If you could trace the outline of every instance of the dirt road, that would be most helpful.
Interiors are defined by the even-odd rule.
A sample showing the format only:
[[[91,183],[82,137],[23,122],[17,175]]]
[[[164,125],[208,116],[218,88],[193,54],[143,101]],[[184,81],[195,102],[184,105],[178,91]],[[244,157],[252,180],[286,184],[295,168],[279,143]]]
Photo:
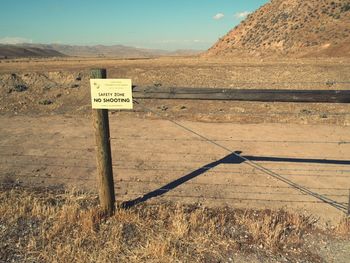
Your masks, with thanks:
[[[254,168],[225,150],[168,121],[155,118],[141,118],[129,113],[116,113],[110,115],[113,159],[117,197],[118,201],[129,201],[145,195],[144,200],[154,200],[169,199],[181,202],[196,202],[207,205],[258,208],[286,208],[321,217],[323,222],[328,220],[335,221],[342,217],[343,213],[313,197],[305,195],[276,179]],[[208,123],[185,121],[179,121],[182,125],[233,151],[238,151],[249,159],[316,193],[324,195],[347,206],[350,183],[350,135],[347,127],[321,125]],[[0,148],[1,164],[0,173],[2,182],[14,182],[42,186],[53,186],[80,187],[90,190],[96,191],[96,174],[94,140],[91,119],[74,116],[55,115],[53,116],[0,116]]]

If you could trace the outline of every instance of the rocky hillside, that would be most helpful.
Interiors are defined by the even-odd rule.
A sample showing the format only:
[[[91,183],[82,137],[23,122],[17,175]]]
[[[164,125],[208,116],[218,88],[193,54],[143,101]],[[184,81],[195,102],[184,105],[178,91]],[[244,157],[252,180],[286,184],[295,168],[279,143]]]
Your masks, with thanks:
[[[277,55],[306,56],[350,56],[350,0],[272,0],[253,13],[211,47],[205,54],[206,56],[247,54],[259,56],[260,55]]]
[[[59,57],[64,56],[63,54],[55,50],[42,48],[32,47],[25,47],[10,45],[0,45],[0,58],[11,58],[32,57]]]

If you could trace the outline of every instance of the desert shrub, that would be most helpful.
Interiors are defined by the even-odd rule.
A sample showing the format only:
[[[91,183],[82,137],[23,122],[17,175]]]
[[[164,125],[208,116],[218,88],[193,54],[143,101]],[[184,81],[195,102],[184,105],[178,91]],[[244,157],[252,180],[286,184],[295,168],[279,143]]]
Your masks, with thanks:
[[[48,105],[53,104],[53,101],[49,99],[46,99],[39,101],[39,104],[42,105]]]
[[[29,88],[25,85],[23,84],[18,84],[16,85],[8,91],[10,92],[9,93],[13,92],[11,91],[21,92],[25,91]]]
[[[345,3],[341,8],[341,12],[346,12],[350,10],[350,3]]]

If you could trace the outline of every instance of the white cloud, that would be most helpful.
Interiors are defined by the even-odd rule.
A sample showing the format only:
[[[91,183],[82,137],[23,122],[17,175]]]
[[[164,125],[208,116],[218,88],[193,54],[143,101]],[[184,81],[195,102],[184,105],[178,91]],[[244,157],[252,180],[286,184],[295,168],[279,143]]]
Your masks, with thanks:
[[[240,19],[244,19],[252,12],[246,11],[242,11],[244,12],[239,12],[234,15],[235,18]]]
[[[4,38],[0,38],[0,43],[3,44],[16,44],[27,43],[31,43],[34,42],[30,39],[28,39],[20,37],[2,37]]]
[[[152,41],[151,43],[163,44],[178,43],[207,43],[207,42],[202,40],[196,39],[185,39],[181,40],[169,39],[164,39],[166,40]]]
[[[222,17],[223,19],[225,15],[222,13],[217,13],[214,17],[213,15],[213,19],[218,20],[222,19]]]

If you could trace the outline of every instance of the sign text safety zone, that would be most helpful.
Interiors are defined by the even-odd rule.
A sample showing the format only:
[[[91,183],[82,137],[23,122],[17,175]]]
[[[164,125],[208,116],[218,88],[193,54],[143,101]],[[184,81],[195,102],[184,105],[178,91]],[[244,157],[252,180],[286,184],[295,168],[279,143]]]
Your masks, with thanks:
[[[132,84],[131,79],[90,79],[91,91],[91,100],[93,109],[133,109],[132,90]]]

